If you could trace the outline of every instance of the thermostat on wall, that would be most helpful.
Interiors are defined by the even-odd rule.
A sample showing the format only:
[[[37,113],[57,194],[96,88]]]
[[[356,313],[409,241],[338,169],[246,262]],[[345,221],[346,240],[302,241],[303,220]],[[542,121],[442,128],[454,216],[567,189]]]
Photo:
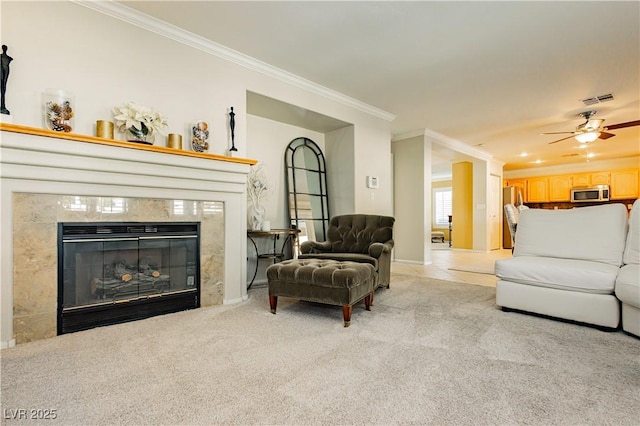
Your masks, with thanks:
[[[374,176],[367,176],[367,186],[368,188],[377,189],[378,187],[378,177]]]

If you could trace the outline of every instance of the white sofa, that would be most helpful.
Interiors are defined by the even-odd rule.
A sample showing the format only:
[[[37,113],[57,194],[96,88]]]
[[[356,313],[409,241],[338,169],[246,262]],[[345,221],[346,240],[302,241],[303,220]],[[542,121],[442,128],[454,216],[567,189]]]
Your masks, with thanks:
[[[495,274],[499,279],[496,286],[496,303],[504,309],[520,310],[613,329],[618,328],[620,321],[620,303],[614,294],[615,286],[623,260],[627,233],[627,210],[623,204],[608,204],[565,210],[528,209],[521,212],[519,217],[516,242],[512,258],[496,261]],[[639,314],[636,305],[633,315]]]
[[[629,223],[629,230],[623,257],[623,264],[618,274],[615,285],[615,295],[622,303],[622,328],[626,331],[640,337],[640,199],[634,202]]]

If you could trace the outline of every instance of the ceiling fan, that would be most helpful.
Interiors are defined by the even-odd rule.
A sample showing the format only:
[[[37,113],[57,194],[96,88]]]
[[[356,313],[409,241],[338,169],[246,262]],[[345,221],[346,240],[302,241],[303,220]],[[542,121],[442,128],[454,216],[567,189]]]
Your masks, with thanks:
[[[556,132],[542,133],[543,135],[550,134],[564,134],[571,133],[571,135],[551,142],[548,144],[553,144],[574,137],[579,143],[587,143],[595,141],[597,139],[607,139],[616,135],[615,134],[606,132],[608,130],[612,130],[640,125],[640,120],[638,120],[616,124],[604,127],[603,125],[604,119],[591,119],[596,114],[596,110],[581,112],[579,116],[585,119],[585,122],[577,126],[575,131],[571,132]]]

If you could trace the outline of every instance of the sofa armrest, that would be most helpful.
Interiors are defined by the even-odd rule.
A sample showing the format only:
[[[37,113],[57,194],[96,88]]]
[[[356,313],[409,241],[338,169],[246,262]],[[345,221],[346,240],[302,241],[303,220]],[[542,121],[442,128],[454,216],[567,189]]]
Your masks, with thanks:
[[[331,252],[331,245],[330,241],[319,242],[315,241],[304,241],[300,246],[300,250],[302,254],[311,253],[322,253]]]
[[[372,243],[368,250],[368,254],[373,257],[377,259],[381,257],[385,253],[390,253],[392,248],[393,248],[394,244],[393,240],[390,240],[384,243]]]

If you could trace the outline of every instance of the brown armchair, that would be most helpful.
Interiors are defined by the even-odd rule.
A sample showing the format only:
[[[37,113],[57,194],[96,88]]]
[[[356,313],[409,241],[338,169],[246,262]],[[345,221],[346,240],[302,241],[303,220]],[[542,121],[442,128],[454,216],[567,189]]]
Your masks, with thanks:
[[[373,265],[376,271],[376,280],[373,288],[381,286],[390,287],[390,277],[391,251],[394,245],[393,236],[393,225],[396,220],[392,217],[375,215],[354,214],[348,215],[335,216],[330,219],[326,242],[306,241],[301,244],[299,259],[306,259],[312,258],[367,263]]]

